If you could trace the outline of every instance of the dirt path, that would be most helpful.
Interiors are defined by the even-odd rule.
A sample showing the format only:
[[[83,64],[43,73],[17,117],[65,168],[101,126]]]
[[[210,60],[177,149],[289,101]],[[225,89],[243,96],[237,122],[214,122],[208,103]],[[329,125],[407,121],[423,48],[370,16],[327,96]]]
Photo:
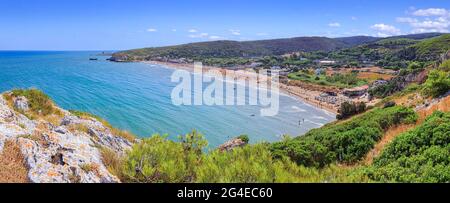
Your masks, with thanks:
[[[427,117],[431,115],[433,112],[437,111],[450,112],[450,96],[447,96],[437,103],[429,107],[418,110],[417,113],[419,117],[416,124],[408,125],[400,125],[390,129],[387,131],[381,141],[377,143],[373,149],[367,154],[363,162],[364,164],[368,165],[372,164],[375,157],[379,156],[383,149],[390,143],[399,135],[410,130],[419,125],[423,123]]]

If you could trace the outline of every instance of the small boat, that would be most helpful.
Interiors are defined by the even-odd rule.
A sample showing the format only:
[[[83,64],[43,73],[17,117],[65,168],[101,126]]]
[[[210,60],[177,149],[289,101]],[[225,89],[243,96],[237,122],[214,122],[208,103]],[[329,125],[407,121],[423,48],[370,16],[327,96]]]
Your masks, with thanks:
[[[94,61],[98,60],[98,58],[89,58],[89,60]]]

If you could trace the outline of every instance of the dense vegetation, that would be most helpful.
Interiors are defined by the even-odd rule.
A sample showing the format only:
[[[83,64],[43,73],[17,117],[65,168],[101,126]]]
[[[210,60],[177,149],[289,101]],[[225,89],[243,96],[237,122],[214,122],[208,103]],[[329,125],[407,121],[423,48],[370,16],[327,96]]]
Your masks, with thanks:
[[[450,50],[450,34],[448,34],[437,37],[426,40],[423,40],[405,50],[411,51],[413,52],[411,54],[406,56],[411,60],[424,61],[437,61],[439,58],[441,54],[443,54],[449,50]]]
[[[321,71],[318,75],[312,71],[307,70],[303,70],[301,71],[295,72],[288,75],[289,79],[302,81],[321,85],[332,86],[343,88],[360,86],[368,83],[367,82],[367,81],[360,79],[357,77],[357,73],[347,73],[343,74],[339,73],[336,73],[330,76],[326,75],[326,73],[322,72]]]
[[[44,118],[55,124],[56,124],[59,117],[64,116],[61,110],[56,107],[50,97],[41,91],[37,89],[16,89],[8,93],[3,94],[3,96],[7,102],[10,107],[21,113],[30,119]],[[15,104],[15,100],[19,97],[25,97],[28,101],[28,110],[22,109],[18,109]]]
[[[213,150],[205,153],[204,147],[208,144],[203,137],[195,131],[180,138],[179,142],[172,141],[158,135],[145,139],[134,146],[124,159],[109,160],[111,170],[125,182],[189,182],[212,183],[237,182],[340,182],[450,182],[450,113],[436,112],[427,118],[425,122],[412,130],[398,136],[387,146],[379,157],[375,159],[373,164],[368,166],[340,167],[333,163],[354,163],[361,159],[372,148],[374,143],[382,136],[385,129],[396,124],[414,122],[416,115],[412,110],[402,107],[388,107],[384,109],[377,109],[344,122],[333,123],[319,129],[313,130],[303,137],[291,139],[286,137],[282,142],[271,144],[265,143],[236,148],[230,151]]]
[[[323,167],[332,163],[354,163],[360,160],[374,145],[382,136],[385,130],[392,126],[402,123],[410,123],[415,122],[417,116],[413,110],[408,108],[397,106],[383,109],[375,109],[365,113],[350,120],[336,123],[329,124],[321,128],[312,130],[303,136],[272,144],[271,149],[275,157],[281,157],[288,156],[293,161],[300,165],[316,167]]]
[[[428,78],[424,85],[424,88],[425,94],[431,96],[436,97],[441,95],[445,93],[450,90],[450,60],[446,60],[448,61],[444,61],[438,69],[431,70],[428,75]]]
[[[380,157],[375,160],[373,166],[370,166],[367,173],[372,180],[383,182],[440,182],[442,183],[450,181],[450,113],[435,112],[432,116],[428,117],[424,123],[413,130],[398,136],[382,153]]]
[[[366,111],[367,106],[366,105],[364,102],[352,102],[354,103],[347,102],[343,102],[340,107],[339,112],[339,114],[335,117],[339,120],[345,119],[357,114],[364,113],[362,112]]]
[[[431,38],[423,38],[405,36],[393,38],[389,38],[358,46],[336,51],[330,53],[328,57],[340,61],[345,64],[354,63],[371,63],[383,67],[395,69],[406,68],[414,61],[418,61],[424,63],[435,61],[444,53],[448,50],[450,50],[450,34],[446,34],[442,35],[424,35]]]
[[[366,64],[372,64],[388,68],[396,69],[405,68],[413,61],[428,62],[437,60],[441,54],[450,49],[449,41],[450,35],[445,35],[438,33],[427,33],[423,34],[408,35],[386,38],[378,38],[361,36],[341,38],[309,37],[300,37],[296,38],[238,42],[236,41],[219,41],[195,43],[175,46],[152,48],[137,49],[115,53],[112,58],[114,60],[123,61],[146,60],[164,60],[185,58],[188,61],[200,61],[207,65],[226,67],[230,67],[240,65],[248,65],[254,62],[261,63],[261,67],[268,68],[274,66],[278,66],[293,69],[293,70],[314,67],[319,67],[315,60],[329,59],[338,61],[337,66],[349,66],[356,67]],[[282,55],[296,53],[287,57],[281,57]]]
[[[202,136],[195,131],[180,138],[180,142],[175,142],[167,139],[159,135],[152,136],[135,145],[123,160],[109,152],[104,153],[110,170],[125,182],[154,183],[190,183],[194,182],[207,183],[242,182],[250,183],[261,182],[265,183],[270,182],[358,182],[365,181],[367,178],[361,174],[357,174],[351,175],[351,170],[341,169],[335,166],[331,166],[323,169],[308,168],[297,165],[285,157],[278,159],[274,159],[271,152],[266,144],[248,145],[244,147],[222,152],[218,150],[214,150],[207,153],[203,151],[207,143]]]
[[[182,45],[156,48],[151,48],[139,49],[116,53],[114,56],[119,58],[124,55],[128,56],[130,60],[134,59],[139,60],[149,59],[157,57],[180,58],[188,58],[192,59],[200,57],[203,58],[219,58],[242,57],[248,57],[278,55],[294,52],[303,51],[309,52],[314,51],[329,51],[352,46],[375,40],[378,38],[360,36],[353,38],[338,38],[334,39],[323,37],[301,37],[285,39],[281,39],[239,42],[237,41],[219,41],[195,43]]]

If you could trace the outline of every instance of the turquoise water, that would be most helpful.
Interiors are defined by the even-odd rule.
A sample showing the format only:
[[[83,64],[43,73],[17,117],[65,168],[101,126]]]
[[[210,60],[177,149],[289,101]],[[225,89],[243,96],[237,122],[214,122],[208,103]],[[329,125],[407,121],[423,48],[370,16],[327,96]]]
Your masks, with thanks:
[[[172,104],[170,96],[172,89],[178,84],[170,82],[170,76],[174,70],[166,67],[139,63],[117,63],[106,61],[107,57],[97,56],[99,61],[88,61],[89,57],[99,52],[8,52],[2,51],[0,55],[0,92],[16,88],[25,88],[36,87],[46,92],[61,108],[79,110],[88,112],[101,116],[110,122],[113,126],[130,131],[141,137],[147,137],[155,133],[168,134],[170,139],[175,139],[178,135],[187,133],[193,129],[199,130],[208,139],[210,146],[214,147],[237,135],[248,134],[252,142],[267,141],[278,141],[283,134],[298,136],[312,129],[334,120],[334,115],[308,105],[286,96],[280,97],[280,113],[274,117],[261,117],[259,113],[261,107],[255,106],[176,106]],[[299,126],[299,121],[304,119],[304,123]]]

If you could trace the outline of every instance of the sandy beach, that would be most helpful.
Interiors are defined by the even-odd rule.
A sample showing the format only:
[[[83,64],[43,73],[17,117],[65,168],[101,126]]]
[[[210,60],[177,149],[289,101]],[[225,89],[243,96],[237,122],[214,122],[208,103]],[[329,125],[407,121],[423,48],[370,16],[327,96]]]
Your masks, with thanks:
[[[297,86],[288,85],[281,83],[279,83],[280,92],[288,96],[290,96],[313,106],[334,114],[338,114],[338,108],[334,105],[319,101],[315,99],[318,96],[323,92],[310,90]],[[256,73],[248,71],[242,70],[235,71],[217,67],[207,66],[203,66],[203,72],[211,75],[211,70],[219,71],[223,75],[233,78],[236,80],[246,80],[258,78],[258,82],[266,82],[272,78],[268,77],[258,77]],[[142,63],[166,66],[166,67],[184,70],[191,72],[195,71],[194,70],[194,64],[187,64],[175,63],[156,61],[146,61]]]

